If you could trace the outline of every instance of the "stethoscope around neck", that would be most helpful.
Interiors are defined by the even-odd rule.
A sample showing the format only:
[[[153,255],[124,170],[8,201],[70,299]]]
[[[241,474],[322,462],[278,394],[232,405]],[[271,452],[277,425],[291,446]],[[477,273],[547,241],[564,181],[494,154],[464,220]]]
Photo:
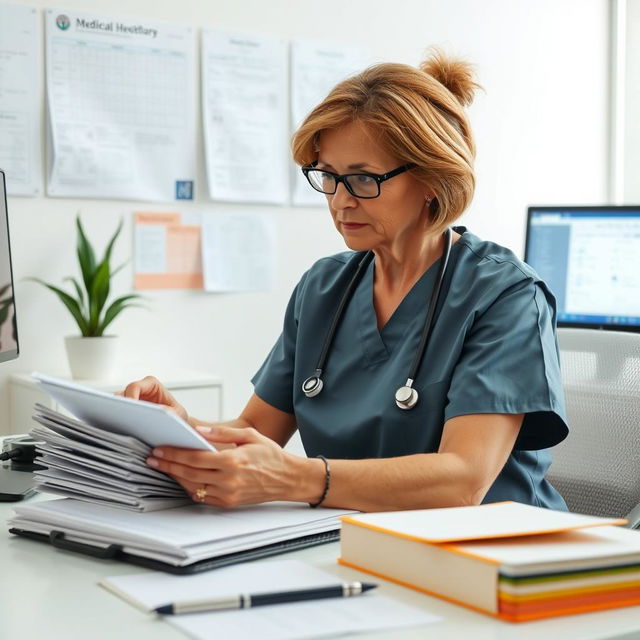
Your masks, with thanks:
[[[431,295],[427,314],[419,346],[410,369],[409,375],[404,385],[398,388],[395,393],[395,402],[400,409],[407,410],[411,409],[417,404],[419,397],[417,390],[413,388],[414,381],[424,356],[431,332],[450,255],[452,243],[452,234],[451,229],[447,228],[445,235],[444,249],[436,282]],[[374,256],[373,251],[368,251],[360,261],[353,276],[349,282],[334,314],[322,348],[314,374],[306,379],[302,384],[302,390],[305,396],[309,398],[317,396],[323,389],[322,375],[337,329],[344,314],[344,310],[364,273]]]

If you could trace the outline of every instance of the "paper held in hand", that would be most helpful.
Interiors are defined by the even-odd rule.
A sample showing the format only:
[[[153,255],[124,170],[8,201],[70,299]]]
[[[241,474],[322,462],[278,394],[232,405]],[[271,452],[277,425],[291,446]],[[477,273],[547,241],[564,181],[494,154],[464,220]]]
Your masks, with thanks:
[[[31,376],[37,380],[40,388],[53,398],[76,418],[100,429],[127,436],[132,436],[152,447],[163,445],[215,451],[215,448],[179,417],[158,404],[123,397],[99,391],[74,383],[35,372]]]
[[[165,444],[190,448],[216,450],[211,445],[178,416],[158,405],[101,392],[73,383],[34,373],[39,386],[76,417],[36,404],[33,418],[38,424],[31,432],[32,437],[41,442],[37,447],[39,462],[48,468],[36,472],[35,477],[39,491],[95,503],[137,511],[153,511],[189,504],[191,499],[173,478],[149,467],[145,462],[153,446]]]

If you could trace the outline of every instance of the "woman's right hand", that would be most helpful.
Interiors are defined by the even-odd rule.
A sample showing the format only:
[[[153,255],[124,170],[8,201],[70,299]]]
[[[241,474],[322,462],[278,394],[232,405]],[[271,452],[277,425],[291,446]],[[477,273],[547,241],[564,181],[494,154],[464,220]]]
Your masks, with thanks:
[[[179,403],[175,399],[164,385],[156,378],[152,376],[147,376],[139,380],[129,383],[124,390],[118,394],[128,398],[150,402],[164,406],[175,413],[186,422],[189,423],[189,417],[185,408]]]

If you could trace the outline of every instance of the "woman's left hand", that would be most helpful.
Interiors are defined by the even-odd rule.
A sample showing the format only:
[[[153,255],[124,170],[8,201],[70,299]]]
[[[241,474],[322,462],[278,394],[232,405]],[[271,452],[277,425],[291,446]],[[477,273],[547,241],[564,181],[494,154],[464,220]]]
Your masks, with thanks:
[[[276,443],[251,427],[240,428],[221,426],[208,427],[196,427],[199,433],[214,445],[224,443],[238,446],[214,452],[165,446],[156,447],[147,461],[148,465],[173,477],[195,501],[221,507],[231,507],[277,500],[294,500],[296,487],[300,484],[296,461],[303,460],[287,453]]]

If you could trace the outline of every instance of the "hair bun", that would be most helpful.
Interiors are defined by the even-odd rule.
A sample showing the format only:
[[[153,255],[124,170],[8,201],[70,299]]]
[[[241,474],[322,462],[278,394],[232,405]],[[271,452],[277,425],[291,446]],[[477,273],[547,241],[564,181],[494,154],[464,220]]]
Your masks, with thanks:
[[[475,90],[482,87],[475,82],[473,65],[463,60],[451,58],[446,55],[438,48],[431,48],[431,55],[420,64],[419,68],[425,73],[431,76],[442,84],[455,96],[462,106],[469,106],[473,101]]]

